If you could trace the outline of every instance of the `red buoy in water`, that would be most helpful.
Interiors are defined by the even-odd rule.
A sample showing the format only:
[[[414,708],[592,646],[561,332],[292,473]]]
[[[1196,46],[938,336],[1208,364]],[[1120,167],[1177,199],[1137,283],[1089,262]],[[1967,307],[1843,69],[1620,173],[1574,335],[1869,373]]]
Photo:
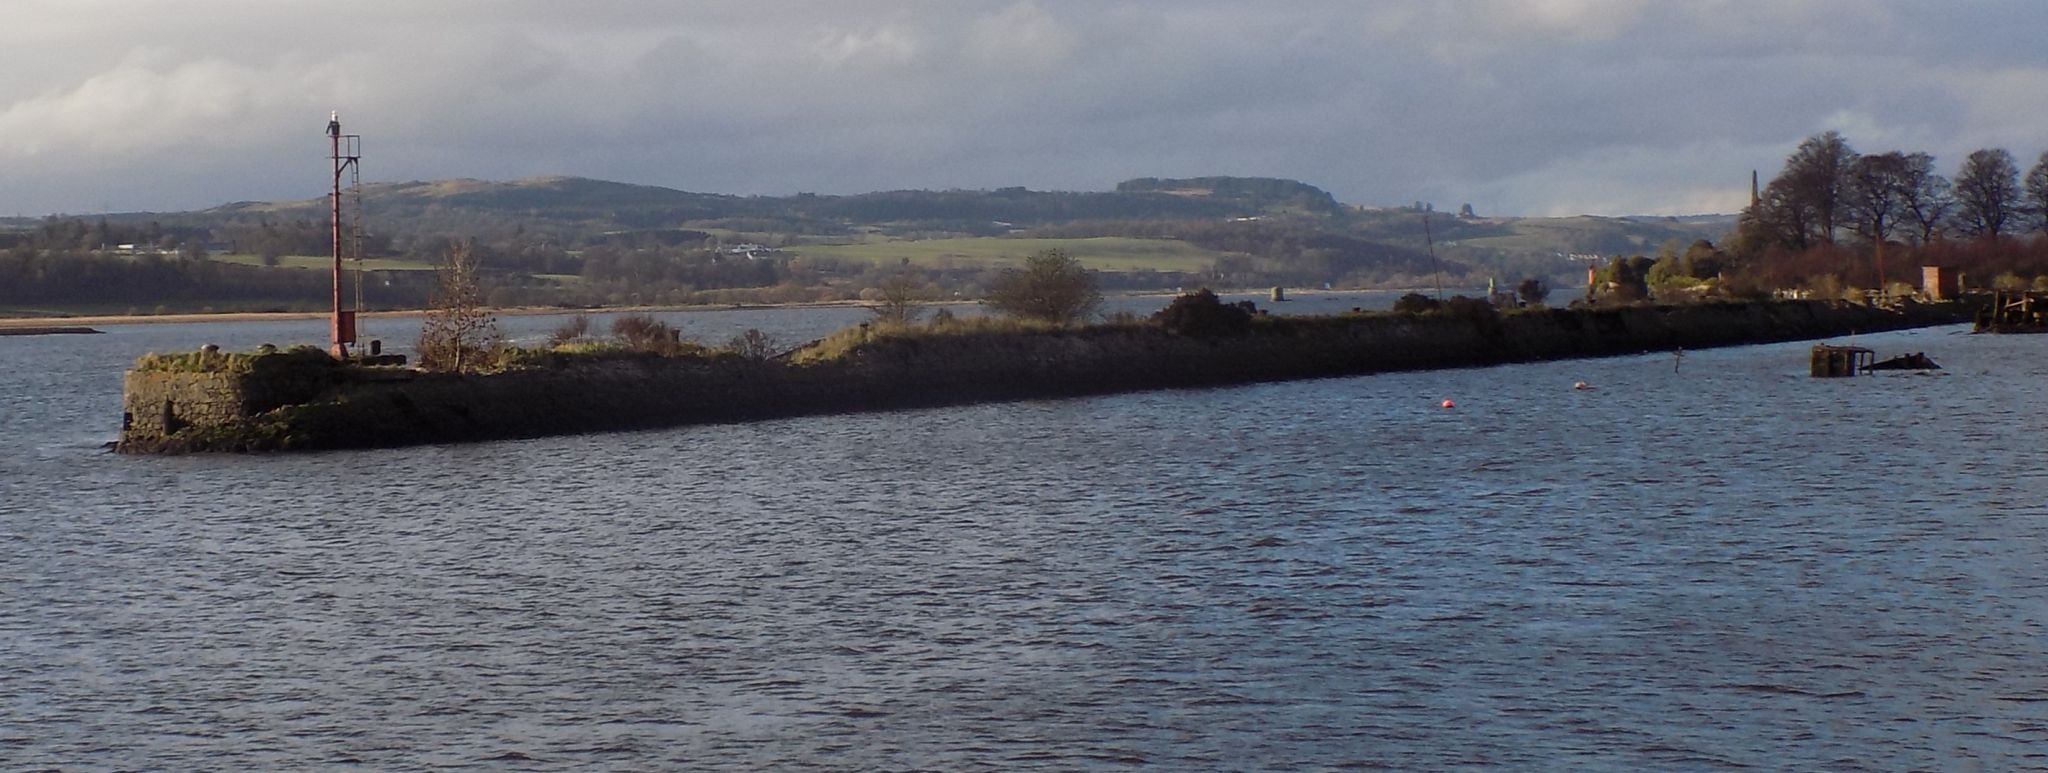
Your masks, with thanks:
[[[1454,401],[1449,399],[1444,399],[1441,404],[1441,407],[1445,409],[1452,409],[1456,407]]]

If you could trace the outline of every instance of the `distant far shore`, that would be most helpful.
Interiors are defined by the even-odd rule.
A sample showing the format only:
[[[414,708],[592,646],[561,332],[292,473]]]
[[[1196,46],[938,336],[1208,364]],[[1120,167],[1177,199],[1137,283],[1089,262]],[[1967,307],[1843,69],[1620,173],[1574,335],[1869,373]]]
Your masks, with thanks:
[[[0,336],[29,336],[52,335],[81,334],[99,334],[103,332],[86,326],[0,326]]]
[[[17,317],[0,317],[0,331],[36,328],[178,323],[319,320],[329,316],[326,311],[232,311],[153,314],[94,314]],[[490,309],[491,314],[503,316],[722,311],[749,309],[861,307],[871,304],[858,300],[739,304],[617,306],[582,308],[542,307],[508,307]],[[1287,288],[1290,296],[1303,297],[1401,292],[1405,290]],[[426,312],[416,309],[362,312],[361,317],[367,319],[417,317]],[[1170,290],[1118,293],[1116,297],[1171,297],[1178,294]],[[1263,295],[1271,288],[1242,288],[1218,291],[1230,295]],[[971,299],[931,301],[924,305],[939,306],[974,303]]]
[[[325,320],[329,312],[207,312],[134,315],[93,315],[26,317],[0,317],[0,331],[33,328],[207,322]],[[586,308],[528,307],[496,308],[489,310],[492,315],[512,316],[617,313],[714,311],[761,308],[797,308],[865,305],[857,301],[804,303],[643,306]],[[360,316],[366,319],[418,317],[424,314],[424,309],[363,312]]]

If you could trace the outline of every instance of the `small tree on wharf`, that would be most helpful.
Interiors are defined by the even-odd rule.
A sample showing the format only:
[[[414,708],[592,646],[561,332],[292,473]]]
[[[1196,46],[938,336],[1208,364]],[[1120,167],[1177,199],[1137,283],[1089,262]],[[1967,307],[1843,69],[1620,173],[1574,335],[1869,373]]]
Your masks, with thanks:
[[[420,365],[426,369],[461,373],[481,370],[491,359],[491,354],[503,343],[494,317],[485,309],[481,290],[479,260],[469,243],[458,243],[451,246],[443,263],[437,270],[438,286],[427,309],[417,347]]]
[[[924,299],[922,289],[914,277],[906,272],[898,273],[883,281],[878,289],[879,295],[876,304],[870,307],[878,322],[900,325],[908,325],[916,322],[922,311],[920,304]]]
[[[1002,270],[990,288],[984,303],[993,310],[1008,315],[1062,324],[1069,324],[1086,320],[1100,304],[1102,297],[1093,275],[1062,249],[1049,249],[1027,257],[1023,268]]]

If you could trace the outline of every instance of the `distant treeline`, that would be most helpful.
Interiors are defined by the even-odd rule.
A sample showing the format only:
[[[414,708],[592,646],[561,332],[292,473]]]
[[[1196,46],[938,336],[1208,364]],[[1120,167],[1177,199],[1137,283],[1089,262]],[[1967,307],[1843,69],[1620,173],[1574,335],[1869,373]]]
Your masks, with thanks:
[[[1729,246],[1732,269],[1754,283],[1782,286],[1846,285],[1857,288],[1917,279],[1918,265],[1940,265],[1956,268],[1986,284],[2001,276],[2005,285],[2048,275],[2048,153],[2043,153],[2024,175],[2009,150],[1988,147],[1967,155],[1951,178],[1938,173],[1933,156],[1923,152],[1857,153],[1841,134],[1831,131],[1807,138],[1787,159],[1781,171],[1759,190],[1756,203],[1744,211],[1736,238]]]
[[[17,247],[0,253],[0,305],[127,305],[148,311],[162,305],[182,309],[212,304],[291,306],[300,301],[316,306],[326,301],[332,283],[328,274],[315,271],[272,269],[179,256],[154,254],[128,255],[58,250],[34,250]],[[415,307],[424,303],[433,278],[430,272],[383,272],[374,275],[381,307]]]
[[[186,224],[101,218],[49,217],[34,229],[9,234],[0,247],[57,252],[119,252],[123,254],[181,254],[196,258],[222,251],[276,258],[286,255],[322,255],[332,253],[332,231],[328,222],[303,219],[285,220],[265,218],[206,226]],[[361,236],[361,251],[366,255],[383,255],[391,253],[390,238],[367,233]]]
[[[31,230],[9,234],[5,246],[10,249],[73,251],[108,250],[125,245],[135,250],[155,252],[179,251],[193,244],[203,250],[211,236],[208,229],[188,226],[168,226],[156,221],[138,223],[112,222],[104,217],[91,222],[78,218],[50,217]]]
[[[980,297],[1000,273],[999,269],[973,266],[957,267],[890,265],[781,253],[756,257],[713,249],[659,246],[622,247],[596,246],[581,252],[579,280],[566,283],[536,281],[530,276],[494,271],[487,275],[490,302],[500,305],[618,305],[668,303],[804,302],[870,299],[886,284],[907,283],[918,298],[932,301]],[[1097,283],[1105,290],[1155,290],[1216,282],[1212,273],[1150,272],[1097,272]],[[484,254],[501,254],[503,249],[481,248]]]
[[[996,276],[996,269],[979,266],[883,265],[803,255],[777,249],[738,249],[711,233],[687,229],[650,229],[615,232],[574,251],[546,235],[517,228],[499,239],[463,239],[481,262],[489,301],[503,305],[564,305],[841,300],[860,297],[893,281],[907,280],[932,300],[978,297]],[[1331,232],[1302,217],[1263,220],[1099,221],[1042,228],[1021,235],[1053,237],[1119,236],[1181,240],[1223,254],[1200,271],[1098,272],[1098,283],[1106,290],[1152,290],[1199,286],[1427,285],[1443,277],[1454,283],[1475,280],[1468,267],[1418,251]],[[0,303],[39,304],[174,306],[297,298],[316,303],[325,296],[328,278],[324,272],[227,264],[213,260],[205,249],[165,253],[86,249],[74,245],[97,240],[80,233],[130,238],[123,226],[56,220],[9,251],[0,271]],[[269,256],[324,252],[325,231],[308,221],[262,221],[230,227],[226,249]],[[366,301],[371,307],[416,306],[425,301],[428,271],[374,271]],[[447,253],[454,239],[424,236],[403,244],[412,258],[432,261]],[[202,245],[208,234],[184,231],[191,245]]]
[[[728,230],[801,235],[846,235],[858,223],[892,235],[927,233],[1001,235],[1013,229],[1084,219],[1212,219],[1289,212],[1335,213],[1342,208],[1324,191],[1297,181],[1256,178],[1203,178],[1192,181],[1130,181],[1117,192],[1034,191],[1019,187],[990,190],[899,190],[850,195],[728,196],[574,178],[560,178],[511,184],[463,181],[372,186],[365,194],[365,220],[390,237],[389,250],[414,253],[420,240],[456,235],[495,242],[521,232],[572,249],[603,241],[615,232],[671,229],[688,224],[715,224]],[[325,224],[325,205],[311,201],[293,205],[236,205],[178,216],[180,222],[222,230],[258,228],[301,220]],[[1200,183],[1210,196],[1152,190],[1163,183]]]
[[[1760,191],[1758,202],[1744,213],[1743,238],[1754,246],[1799,249],[1842,241],[1925,243],[1947,239],[1998,239],[2028,233],[2048,233],[2048,153],[2044,153],[2023,178],[2011,152],[1998,148],[1979,149],[1967,156],[1952,179],[1937,173],[1934,158],[1927,153],[1894,151],[1867,155],[1857,153],[1839,133],[1830,131],[1806,139],[1788,158],[1782,171]]]

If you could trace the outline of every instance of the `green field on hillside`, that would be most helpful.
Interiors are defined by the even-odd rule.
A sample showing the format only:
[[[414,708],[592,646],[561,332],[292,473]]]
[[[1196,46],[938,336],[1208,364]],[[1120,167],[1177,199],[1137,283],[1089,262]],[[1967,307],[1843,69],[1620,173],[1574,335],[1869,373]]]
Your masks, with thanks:
[[[1579,216],[1550,218],[1512,218],[1499,220],[1512,233],[1501,235],[1441,242],[1446,245],[1528,253],[1557,253],[1588,252],[1604,254],[1643,253],[1653,252],[1665,242],[1673,240],[1688,242],[1695,238],[1721,239],[1721,229],[1713,225],[1645,223],[1619,218]]]
[[[915,266],[995,267],[1019,265],[1026,256],[1048,249],[1062,249],[1089,268],[1112,271],[1203,271],[1223,254],[1176,240],[1115,237],[1068,239],[980,237],[906,241],[883,241],[853,244],[808,244],[788,248],[799,255],[836,258],[890,266],[906,258]]]

